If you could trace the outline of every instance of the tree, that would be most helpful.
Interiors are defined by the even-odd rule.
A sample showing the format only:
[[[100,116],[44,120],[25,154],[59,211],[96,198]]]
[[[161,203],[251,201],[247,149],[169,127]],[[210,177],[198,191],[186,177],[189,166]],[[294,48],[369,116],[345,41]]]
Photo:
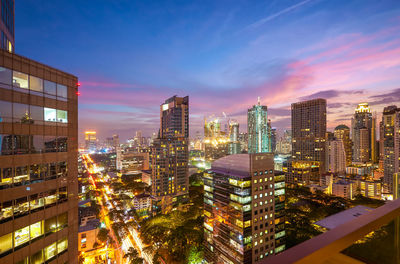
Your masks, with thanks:
[[[126,258],[128,259],[130,264],[143,264],[144,259],[140,257],[139,258],[139,254],[135,248],[131,247],[127,250],[129,251],[125,254],[124,253],[124,258]]]
[[[109,230],[105,228],[100,228],[100,229],[97,235],[97,239],[103,243],[106,243],[109,238]]]

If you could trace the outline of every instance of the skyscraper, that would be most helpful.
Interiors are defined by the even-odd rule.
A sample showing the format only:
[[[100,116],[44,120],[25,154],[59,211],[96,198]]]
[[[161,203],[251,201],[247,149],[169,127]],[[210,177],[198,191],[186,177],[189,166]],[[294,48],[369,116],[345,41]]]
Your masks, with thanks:
[[[271,127],[271,152],[275,152],[276,151],[277,139],[277,132],[275,127]]]
[[[152,194],[155,198],[155,202],[153,208],[155,212],[167,212],[175,202],[179,202],[187,197],[189,180],[188,175],[188,155],[189,119],[189,96],[181,97],[173,96],[165,101],[160,107],[160,129],[159,138],[155,139],[151,148],[152,172]]]
[[[342,140],[343,142],[344,148],[346,155],[346,166],[350,166],[352,162],[352,143],[350,137],[350,128],[345,125],[340,125],[336,127],[334,131],[334,137],[339,140]]]
[[[242,151],[241,150],[239,139],[239,124],[238,122],[234,120],[230,120],[229,123],[229,149],[228,153],[231,155],[234,154],[238,154]]]
[[[258,153],[256,154],[240,154],[227,156],[213,162],[211,169],[204,174],[204,188],[205,192],[204,203],[204,213],[205,257],[207,263],[226,263],[243,264],[258,263],[267,257],[285,250],[284,238],[285,234],[284,225],[285,221],[283,212],[284,204],[284,175],[274,175],[274,155],[270,153]]]
[[[327,171],[334,173],[344,173],[346,169],[346,154],[343,141],[340,139],[332,139],[334,140],[329,140],[327,143]]]
[[[221,126],[222,126],[220,118],[211,118],[210,120],[204,119],[204,145],[205,159],[208,161],[212,161],[220,158],[225,156],[229,154],[229,136],[226,132],[222,130]]]
[[[368,103],[360,103],[357,107],[355,111],[354,117],[352,119],[352,133],[353,149],[353,162],[367,162],[371,160],[372,136],[375,136],[375,132],[371,131],[375,129],[372,123],[372,115],[371,110]]]
[[[85,146],[86,150],[93,151],[95,151],[97,147],[97,140],[96,131],[85,131]]]
[[[267,106],[262,106],[258,98],[258,103],[248,110],[248,153],[264,153],[271,152],[270,139],[270,133],[268,123]]]
[[[2,0],[1,3],[1,19],[0,23],[1,39],[1,48],[8,51],[9,52],[14,52],[15,40],[14,26],[15,18],[14,20],[15,10],[15,1],[13,0]]]
[[[400,115],[400,109],[393,105],[384,108],[382,119],[382,123],[383,133],[381,136],[383,139],[383,152],[384,184],[389,192],[393,193],[395,185],[394,184],[395,181],[394,178],[400,175]]]
[[[0,175],[0,201],[1,205],[0,224],[0,263],[77,263],[78,200],[77,163],[78,113],[77,100],[77,77],[4,50],[0,50]],[[9,4],[14,1],[2,1],[2,8]]]
[[[291,109],[292,139],[292,159],[296,162],[296,166],[304,169],[304,166],[300,166],[301,161],[304,161],[307,166],[313,166],[314,170],[316,166],[318,166],[320,175],[326,171],[325,165],[326,143],[325,145],[326,131],[326,99],[315,99],[313,100],[305,101],[292,104]],[[310,178],[310,180],[319,182],[319,179]]]

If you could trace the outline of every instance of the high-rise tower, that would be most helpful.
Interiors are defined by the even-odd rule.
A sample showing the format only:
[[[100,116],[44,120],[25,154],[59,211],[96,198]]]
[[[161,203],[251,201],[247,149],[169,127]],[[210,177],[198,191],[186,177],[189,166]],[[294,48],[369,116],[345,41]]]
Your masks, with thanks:
[[[384,180],[384,184],[389,192],[394,193],[395,183],[394,177],[398,177],[400,174],[400,109],[395,106],[389,106],[384,108],[382,119],[382,123],[383,133],[381,136],[383,140],[383,158]]]
[[[181,97],[173,96],[165,101],[160,107],[160,128],[159,137],[153,141],[153,145],[151,150],[152,170],[152,194],[155,198],[155,204],[153,208],[154,212],[166,212],[171,209],[174,202],[179,202],[187,197],[189,180],[188,175],[188,148],[189,126],[189,96]]]
[[[271,152],[270,137],[270,133],[268,123],[267,106],[262,106],[259,98],[258,103],[248,110],[248,153],[264,153]]]
[[[339,140],[342,140],[346,154],[346,166],[350,166],[352,162],[352,142],[350,138],[350,130],[348,126],[344,125],[340,125],[336,127],[334,131],[334,137]]]
[[[352,119],[352,130],[353,152],[353,162],[367,162],[371,160],[372,138],[375,134],[372,119],[372,115],[371,110],[368,103],[360,103],[357,107],[355,111],[354,117]]]
[[[289,183],[294,184],[307,184],[311,181],[319,182],[319,178],[316,177],[326,171],[325,165],[326,145],[325,141],[326,135],[326,99],[315,99],[313,100],[304,101],[292,104],[291,109],[292,137],[292,151],[293,167],[309,173],[313,172],[311,176],[303,175],[302,174],[301,181],[299,177],[289,174],[296,170],[291,170],[288,174]],[[318,169],[319,173],[313,173]]]

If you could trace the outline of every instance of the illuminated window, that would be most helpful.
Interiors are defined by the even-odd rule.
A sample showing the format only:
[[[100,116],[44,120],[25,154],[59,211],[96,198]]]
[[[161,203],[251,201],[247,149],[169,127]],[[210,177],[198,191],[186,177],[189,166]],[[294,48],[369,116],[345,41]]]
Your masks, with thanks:
[[[56,242],[55,242],[44,249],[44,253],[45,259],[46,261],[57,255],[57,247]]]
[[[43,225],[42,221],[36,223],[31,225],[30,228],[30,235],[31,239],[37,238],[38,237],[44,234],[43,229]]]
[[[65,238],[63,239],[58,241],[57,246],[57,250],[58,254],[59,254],[64,251],[68,248],[68,242],[67,238]]]
[[[30,90],[39,92],[43,92],[43,80],[39,78],[32,76],[29,77],[30,85]]]
[[[66,123],[68,122],[67,115],[67,111],[61,110],[57,110],[57,121],[62,123]]]
[[[57,110],[52,108],[46,108],[45,106],[44,111],[44,119],[45,121],[56,122],[57,120]]]
[[[0,254],[8,251],[12,249],[12,245],[13,241],[12,237],[12,233],[10,233],[6,235],[0,237]]]
[[[20,88],[27,89],[29,88],[28,83],[28,74],[20,73],[22,72],[13,71],[13,86],[16,87]]]
[[[14,234],[14,243],[15,247],[16,247],[25,243],[29,241],[29,226],[28,226],[21,229],[15,231]]]

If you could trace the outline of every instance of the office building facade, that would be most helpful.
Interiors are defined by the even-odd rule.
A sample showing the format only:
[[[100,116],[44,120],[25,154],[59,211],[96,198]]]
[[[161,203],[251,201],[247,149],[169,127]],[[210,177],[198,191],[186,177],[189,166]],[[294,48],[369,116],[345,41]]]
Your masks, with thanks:
[[[77,87],[77,77],[9,52],[5,50],[0,50],[0,177],[0,201],[1,205],[0,224],[0,263],[48,263],[54,261],[58,263],[77,263],[78,204],[77,151],[78,126]]]
[[[188,174],[188,157],[189,117],[189,97],[179,97],[175,96],[166,100],[160,107],[160,128],[159,137],[153,141],[151,149],[152,181],[152,194],[155,199],[154,207],[153,208],[155,212],[167,212],[175,202],[178,202],[186,197],[188,192],[189,179]]]
[[[338,139],[333,139],[335,140],[329,140],[327,143],[327,171],[330,172],[335,173],[344,174],[346,170],[346,154],[343,141]]]
[[[248,119],[247,117],[248,124],[248,153],[266,153],[271,152],[270,126],[269,126],[267,110],[267,106],[262,106],[260,100],[258,100],[258,103],[248,110]]]
[[[320,174],[324,173],[326,169],[325,163],[326,147],[325,141],[326,141],[326,99],[315,99],[313,100],[305,101],[292,104],[291,109],[292,140],[292,159],[296,161],[302,161],[311,162],[315,166],[319,167]]]
[[[208,120],[205,118],[204,127],[204,149],[205,159],[208,161],[213,161],[229,154],[230,140],[229,136],[226,132],[222,130],[222,126],[220,118],[212,118]]]
[[[284,202],[284,176],[274,174],[274,157],[272,153],[260,153],[256,154],[244,154],[230,155],[213,162],[211,169],[205,173],[204,180],[205,200],[204,204],[205,216],[204,220],[205,248],[205,259],[207,263],[232,263],[237,264],[258,263],[270,256],[277,254],[285,249],[284,238],[284,214],[282,210]],[[275,176],[279,176],[276,183]],[[278,213],[275,213],[276,207]]]
[[[382,119],[382,130],[383,134],[380,136],[383,140],[383,159],[384,181],[385,188],[393,195],[395,186],[394,184],[396,175],[400,175],[400,112],[400,108],[397,108],[397,106],[389,106],[384,108]]]

